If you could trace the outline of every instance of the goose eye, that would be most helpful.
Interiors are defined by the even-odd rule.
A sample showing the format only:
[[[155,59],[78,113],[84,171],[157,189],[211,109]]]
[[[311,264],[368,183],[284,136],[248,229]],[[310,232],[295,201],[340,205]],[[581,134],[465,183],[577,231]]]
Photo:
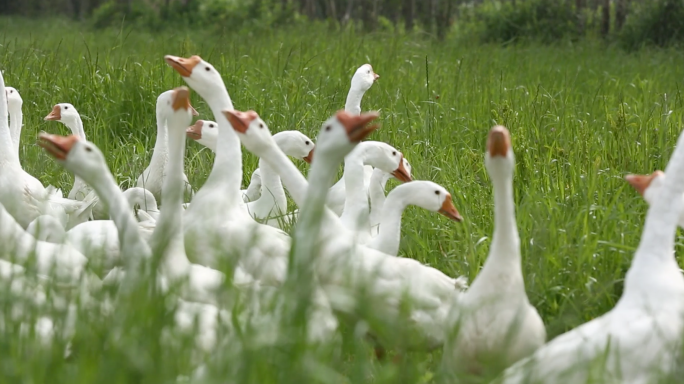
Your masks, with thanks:
[[[64,109],[67,110],[68,108],[68,106],[65,106]]]
[[[332,127],[329,125],[325,127],[325,131],[330,131]]]
[[[89,147],[85,147],[85,150],[88,152],[92,152],[92,149]]]
[[[435,193],[436,195],[440,195],[440,191],[438,190],[436,190]]]
[[[210,67],[205,67],[205,69],[208,73],[211,69]]]
[[[372,73],[369,71],[371,70],[367,71],[368,74]]]
[[[396,156],[397,152],[395,151],[393,151],[392,154],[394,156]]]
[[[12,91],[11,89],[9,93],[13,93],[13,89]]]
[[[311,143],[308,141],[309,140],[305,141],[305,145],[307,145],[307,146]]]
[[[211,128],[214,128],[214,124],[209,124],[210,129]]]
[[[264,127],[263,123],[260,123],[259,126],[259,128],[264,128]]]

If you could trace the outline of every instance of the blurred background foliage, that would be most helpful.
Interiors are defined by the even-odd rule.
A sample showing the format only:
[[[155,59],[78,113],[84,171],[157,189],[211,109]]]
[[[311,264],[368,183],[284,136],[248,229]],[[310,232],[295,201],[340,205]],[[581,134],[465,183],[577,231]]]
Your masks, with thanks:
[[[460,38],[474,41],[504,43],[531,41],[552,44],[561,41],[574,41],[581,38],[598,38],[617,43],[628,50],[638,49],[644,46],[667,46],[681,43],[684,38],[684,0],[14,0],[9,2],[0,2],[0,14],[38,17],[59,15],[81,21],[95,28],[119,28],[124,24],[156,31],[168,28],[194,28],[228,30],[249,33],[307,23],[322,23],[334,28],[350,28],[362,31],[387,31],[393,33],[419,33],[442,40],[446,38]]]

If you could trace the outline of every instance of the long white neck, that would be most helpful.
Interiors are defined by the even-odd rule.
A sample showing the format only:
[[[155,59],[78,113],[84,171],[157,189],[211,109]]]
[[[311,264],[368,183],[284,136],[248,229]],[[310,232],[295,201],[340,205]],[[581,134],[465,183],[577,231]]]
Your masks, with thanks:
[[[373,230],[378,230],[375,228],[379,225],[386,197],[385,194],[385,187],[390,175],[379,168],[374,168],[370,181],[368,192],[370,200],[370,225]]]
[[[366,90],[361,89],[357,88],[352,85],[348,93],[347,98],[345,104],[345,111],[351,114],[355,115],[359,115],[361,112],[361,102]]]
[[[78,136],[81,140],[85,141],[86,137],[82,121],[79,113],[73,119],[69,118],[64,120],[63,122],[70,130],[74,135]],[[74,178],[75,178],[74,183],[72,187],[72,191],[70,191],[69,198],[74,199],[80,198],[81,199],[86,196],[77,196],[77,193],[84,187],[85,183],[79,176],[75,175]]]
[[[185,139],[185,129],[174,122],[170,122],[168,129],[168,147],[170,156],[167,166],[167,174],[162,187],[162,208],[151,242],[154,253],[162,254],[165,271],[174,277],[187,273],[190,263],[185,252],[182,217],[183,213],[183,202]]]
[[[169,151],[168,146],[168,139],[166,122],[164,116],[161,112],[157,111],[156,117],[157,123],[157,134],[153,152],[149,166],[150,169],[161,169],[163,173],[164,168],[168,161],[168,155]]]
[[[341,219],[344,225],[349,229],[355,231],[365,230],[370,231],[369,216],[369,209],[367,191],[364,181],[364,164],[365,148],[362,143],[344,159],[345,164],[343,176],[346,193],[346,197],[344,205],[344,210]]]
[[[500,158],[494,158],[491,162],[491,168],[497,168],[495,174],[491,176],[494,195],[494,229],[488,257],[480,273],[472,284],[470,291],[478,291],[485,290],[489,292],[493,291],[491,288],[492,280],[503,274],[508,277],[506,287],[502,287],[507,293],[524,291],[524,284],[522,276],[520,241],[516,223],[513,190],[513,174],[505,171],[501,172],[498,168],[506,165],[500,163],[508,160]]]
[[[68,118],[64,118],[60,121],[69,128],[73,135],[78,136],[82,140],[86,140],[86,136],[84,130],[82,120],[79,113],[74,116]]]
[[[7,118],[8,117],[7,100],[5,89],[4,77],[0,73],[0,116],[3,116],[0,119],[0,164],[12,164],[20,167],[18,153],[15,149],[11,136]]]
[[[242,179],[242,153],[239,139],[229,122],[222,112],[224,110],[234,110],[233,104],[223,83],[220,83],[221,89],[210,93],[201,95],[209,105],[211,109],[218,127],[218,136],[215,160],[210,174],[205,183],[195,197],[199,197],[200,193],[210,193],[214,192],[222,194],[227,203],[236,206],[243,203],[240,190]]]
[[[684,293],[684,280],[674,256],[674,244],[678,219],[684,205],[682,198],[684,191],[684,134],[680,134],[675,150],[665,171],[666,178],[660,192],[649,206],[640,242],[635,254],[632,264],[626,275],[624,292],[621,300],[647,295],[656,295],[650,302],[655,303],[668,299],[662,295],[672,293],[679,297]],[[653,289],[657,287],[666,289]]]
[[[328,227],[327,223],[334,219],[330,216],[335,216],[330,210],[325,207],[329,186],[332,182],[334,171],[339,164],[323,154],[319,154],[313,162],[309,174],[309,187],[305,197],[306,203],[301,206],[297,225],[294,236],[293,248],[294,262],[290,263],[290,272],[295,271],[301,272],[306,269],[308,265],[313,265],[314,256],[318,248],[321,229],[324,226]]]
[[[281,215],[286,212],[287,202],[285,192],[279,175],[269,164],[265,159],[259,159],[259,166],[262,184],[261,189],[261,195],[257,202],[273,208],[271,215]]]
[[[151,251],[149,246],[141,237],[138,228],[138,224],[134,217],[127,200],[117,185],[109,169],[105,170],[92,185],[106,209],[110,214],[111,219],[117,227],[121,253],[127,271],[139,271],[139,267],[141,262],[151,257]]]
[[[261,158],[267,161],[270,166],[280,175],[282,182],[292,198],[301,210],[312,203],[309,200],[308,192],[310,184],[289,158],[285,155],[279,147],[272,141],[268,150],[263,153]],[[326,231],[331,231],[344,232],[346,230],[339,218],[330,209],[325,209],[325,221]],[[318,187],[325,189],[325,194],[327,197],[329,183],[331,183],[335,173],[334,171],[330,171],[328,177],[324,179],[322,175],[315,175],[313,172],[319,160],[315,159],[309,173],[310,180],[314,181],[314,176],[319,180],[329,182]],[[322,159],[323,164],[317,167],[330,166]],[[332,169],[338,166],[338,164],[333,164]]]
[[[18,106],[10,108],[9,112],[10,122],[10,134],[14,147],[17,158],[19,157],[19,152],[21,131],[23,123],[22,105],[20,103]]]
[[[371,242],[370,247],[378,250],[387,254],[396,256],[399,250],[401,234],[401,223],[403,212],[410,203],[409,198],[411,191],[407,188],[410,184],[403,184],[393,189],[387,197],[382,210],[382,214],[380,218],[379,231],[378,235]]]

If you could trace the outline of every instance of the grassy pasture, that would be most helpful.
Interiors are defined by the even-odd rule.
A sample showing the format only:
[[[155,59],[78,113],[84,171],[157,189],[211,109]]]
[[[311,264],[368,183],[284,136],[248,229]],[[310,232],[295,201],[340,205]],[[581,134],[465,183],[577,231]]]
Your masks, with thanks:
[[[315,140],[321,122],[343,107],[351,76],[357,67],[369,61],[381,77],[363,99],[363,110],[380,110],[382,127],[370,139],[388,142],[402,151],[413,167],[414,178],[435,181],[448,189],[465,220],[458,225],[436,214],[410,207],[404,217],[401,255],[414,258],[454,276],[466,274],[472,280],[487,256],[493,221],[491,185],[483,164],[486,135],[492,124],[503,124],[511,130],[516,158],[515,194],[527,289],[531,302],[538,308],[552,337],[607,312],[621,295],[623,279],[640,236],[647,204],[622,180],[625,173],[647,173],[664,168],[681,129],[684,99],[681,95],[684,53],[676,50],[650,50],[632,54],[591,42],[558,46],[482,46],[453,41],[439,44],[419,36],[363,35],[319,27],[250,36],[206,31],[170,31],[154,34],[126,29],[92,32],[74,23],[0,18],[0,66],[7,85],[18,89],[24,100],[24,125],[20,155],[24,168],[44,182],[69,190],[74,179],[34,144],[38,132],[68,133],[60,123],[42,121],[56,102],[71,102],[82,116],[87,137],[102,149],[118,182],[129,188],[149,162],[156,134],[154,108],[157,94],[185,83],[162,59],[165,54],[184,56],[198,54],[220,70],[237,110],[256,110],[274,131],[297,128]],[[21,337],[5,328],[0,338],[1,372],[8,382],[46,382],[152,383],[171,382],[191,369],[190,358],[182,344],[164,348],[158,340],[158,327],[169,319],[162,307],[143,300],[117,310],[134,312],[145,324],[126,327],[116,343],[107,335],[109,323],[88,316],[79,327],[79,353],[66,362],[59,358],[64,345],[47,350],[20,346]],[[216,366],[233,365],[243,382],[429,382],[442,354],[413,353],[401,364],[379,364],[371,359],[371,347],[345,326],[336,345],[309,347],[296,341],[280,348],[254,349],[230,359],[224,354],[213,360]],[[188,143],[185,171],[195,189],[202,185],[211,168],[213,155],[195,143]],[[208,106],[193,92],[191,100],[203,119],[213,119]],[[256,157],[244,151],[245,173],[244,187],[257,164]]]

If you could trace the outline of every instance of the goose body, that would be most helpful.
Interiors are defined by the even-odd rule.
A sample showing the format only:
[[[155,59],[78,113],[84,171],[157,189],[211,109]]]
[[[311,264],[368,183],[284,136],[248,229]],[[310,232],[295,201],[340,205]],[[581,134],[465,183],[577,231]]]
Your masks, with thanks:
[[[350,88],[347,95],[344,111],[352,115],[359,115],[361,112],[361,102],[365,94],[380,76],[376,74],[370,64],[364,64],[357,69],[352,77]],[[331,187],[327,199],[327,206],[339,216],[343,213],[346,197],[346,186],[343,177]],[[374,168],[367,164],[364,168],[364,185],[368,185]]]
[[[536,309],[530,304],[525,291],[521,263],[520,240],[515,219],[513,188],[514,157],[508,130],[501,126],[495,126],[489,133],[485,158],[485,165],[493,184],[495,204],[494,231],[488,257],[483,267],[465,294],[458,297],[452,309],[449,325],[451,335],[445,347],[442,365],[445,370],[460,375],[493,375],[532,353],[545,343],[546,333],[543,322]]]
[[[279,285],[284,281],[286,273],[287,257],[290,247],[290,238],[286,233],[278,229],[256,222],[249,213],[241,198],[240,187],[242,176],[242,163],[240,141],[231,127],[231,123],[240,123],[240,119],[230,113],[234,109],[229,95],[218,71],[210,64],[196,56],[187,59],[173,56],[165,56],[166,62],[181,75],[184,81],[206,101],[212,111],[219,130],[216,156],[211,173],[202,188],[198,190],[183,217],[186,249],[191,260],[205,266],[215,267],[227,261],[239,260],[239,266],[247,274],[264,284],[271,285]]]

